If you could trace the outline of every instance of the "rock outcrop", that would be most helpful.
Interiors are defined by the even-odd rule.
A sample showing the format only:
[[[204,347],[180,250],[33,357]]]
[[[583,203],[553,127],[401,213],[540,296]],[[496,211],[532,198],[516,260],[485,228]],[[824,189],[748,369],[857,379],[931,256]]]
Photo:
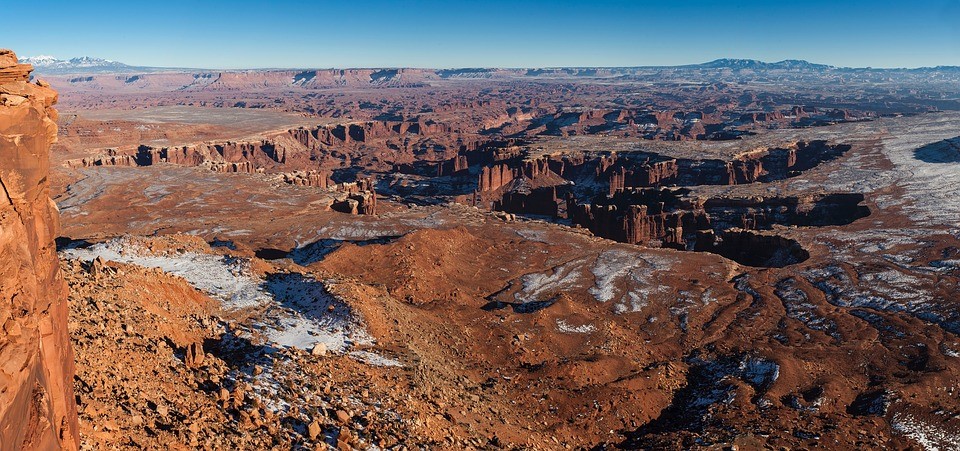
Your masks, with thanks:
[[[59,213],[49,194],[48,170],[50,146],[57,138],[56,92],[43,82],[29,83],[30,65],[17,64],[16,54],[0,49],[0,194],[0,328],[0,449],[78,449],[77,415],[73,390],[74,360],[67,328],[67,288],[59,268],[54,240],[59,232]]]
[[[504,163],[492,166],[484,167],[481,170],[478,183],[478,192],[492,191],[496,190],[511,182],[515,176],[513,169]]]
[[[573,196],[567,198],[567,215],[573,223],[585,227],[598,236],[632,244],[645,243],[649,241],[660,241],[664,246],[681,248],[685,245],[684,234],[685,228],[691,231],[709,227],[709,219],[704,213],[701,205],[681,199],[675,191],[668,189],[632,189],[617,192],[612,196],[590,204],[579,204]]]
[[[165,162],[185,166],[199,166],[209,163],[215,166],[230,167],[216,172],[243,172],[254,173],[257,167],[269,164],[282,163],[286,162],[286,153],[283,147],[267,140],[256,141],[242,142],[228,141],[220,143],[211,143],[174,147],[155,148],[143,145],[138,149],[137,160],[140,166],[149,166]]]
[[[68,160],[65,163],[66,166],[72,168],[83,168],[101,166],[127,166],[129,167],[138,166],[137,156],[131,155],[120,154],[116,149],[108,149],[105,153],[98,155],[80,159]]]
[[[469,165],[467,157],[464,155],[458,155],[453,158],[437,164],[437,176],[440,177],[447,175],[454,175],[469,170]]]
[[[740,122],[745,123],[767,122],[780,121],[784,120],[785,117],[782,112],[776,111],[771,112],[759,112],[745,113],[740,116]]]
[[[612,194],[627,187],[652,187],[675,181],[679,174],[679,167],[675,158],[671,160],[655,162],[646,162],[634,167],[629,167],[621,165],[612,170],[609,176],[609,193]]]
[[[331,186],[338,194],[330,207],[332,210],[356,215],[360,214],[367,215],[376,215],[376,200],[375,183],[373,179],[365,178],[352,182],[342,183]]]
[[[802,196],[733,198],[723,197],[704,199],[693,197],[683,188],[628,188],[607,196],[599,196],[590,203],[579,203],[574,196],[568,196],[566,213],[572,223],[586,228],[598,236],[632,244],[656,242],[666,247],[714,252],[751,266],[764,266],[769,261],[771,266],[790,264],[803,261],[801,249],[787,240],[773,239],[774,235],[759,235],[747,233],[757,230],[771,230],[777,225],[810,226],[844,225],[870,215],[870,208],[862,204],[864,196],[858,193],[821,193]],[[788,250],[788,254],[773,254],[774,248],[766,249],[767,245]],[[737,250],[744,246],[748,249],[763,249],[750,251],[743,255]],[[738,230],[727,238],[725,231]],[[762,256],[754,258],[748,256],[751,252]]]
[[[309,186],[323,188],[327,188],[336,184],[331,178],[331,173],[328,171],[296,171],[291,173],[284,173],[282,176],[284,182],[290,184],[298,186]]]

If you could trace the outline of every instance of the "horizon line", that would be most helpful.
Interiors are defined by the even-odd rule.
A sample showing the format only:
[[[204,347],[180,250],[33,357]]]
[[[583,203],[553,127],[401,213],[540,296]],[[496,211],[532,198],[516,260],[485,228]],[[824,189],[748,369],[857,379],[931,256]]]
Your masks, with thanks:
[[[383,69],[456,70],[524,70],[547,69],[632,69],[655,68],[678,68],[702,66],[707,64],[725,61],[736,61],[753,62],[770,65],[792,62],[802,63],[832,69],[871,70],[909,70],[951,68],[960,68],[960,64],[946,64],[915,66],[911,67],[903,66],[840,66],[823,63],[817,63],[802,59],[794,59],[790,58],[777,61],[767,61],[750,58],[738,58],[724,57],[702,62],[679,64],[617,65],[565,65],[543,66],[419,66],[362,65],[354,66],[301,66],[223,67],[156,66],[150,65],[130,64],[119,61],[84,55],[63,59],[49,55],[37,55],[26,57],[17,57],[20,60],[44,57],[67,62],[71,59],[84,58],[100,59],[107,62],[119,64],[132,69],[154,69],[172,71],[272,71],[297,70],[360,70]],[[43,68],[34,67],[35,71]]]

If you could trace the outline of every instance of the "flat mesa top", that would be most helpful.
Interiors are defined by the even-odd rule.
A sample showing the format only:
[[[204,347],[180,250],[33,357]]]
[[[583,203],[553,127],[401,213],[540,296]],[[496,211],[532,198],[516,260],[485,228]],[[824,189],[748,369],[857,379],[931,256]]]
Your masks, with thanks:
[[[529,146],[528,158],[549,155],[606,152],[628,153],[635,152],[652,152],[669,158],[688,159],[707,159],[730,160],[759,150],[789,145],[798,141],[823,140],[840,143],[873,138],[882,133],[892,124],[905,124],[922,122],[933,114],[945,121],[960,121],[960,111],[946,111],[910,117],[894,118],[876,118],[869,120],[808,128],[791,128],[759,130],[754,135],[745,135],[738,139],[715,141],[711,140],[669,141],[648,140],[637,137],[623,137],[614,135],[550,136],[536,137]]]
[[[207,124],[255,129],[263,131],[286,127],[306,126],[335,121],[323,118],[309,117],[304,114],[264,109],[202,107],[198,106],[162,106],[140,107],[132,109],[106,109],[71,111],[63,111],[63,115],[76,114],[91,120],[122,120],[161,124],[166,123]]]

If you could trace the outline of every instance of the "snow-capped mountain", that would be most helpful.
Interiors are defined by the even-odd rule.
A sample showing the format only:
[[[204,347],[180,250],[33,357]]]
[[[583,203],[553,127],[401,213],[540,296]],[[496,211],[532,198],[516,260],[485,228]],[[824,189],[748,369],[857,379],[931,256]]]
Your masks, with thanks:
[[[114,72],[142,71],[145,68],[126,65],[122,63],[104,59],[85,56],[63,60],[47,55],[41,55],[34,57],[25,57],[20,59],[20,63],[32,64],[38,73],[57,74],[81,73]]]
[[[20,62],[26,64],[31,64],[35,67],[44,67],[49,66],[61,61],[52,56],[46,55],[41,55],[33,57],[23,57],[19,58]]]
[[[728,69],[775,70],[821,70],[834,69],[833,66],[812,63],[802,60],[785,60],[777,62],[766,62],[750,59],[738,59],[724,58],[696,65],[693,67],[717,69]]]

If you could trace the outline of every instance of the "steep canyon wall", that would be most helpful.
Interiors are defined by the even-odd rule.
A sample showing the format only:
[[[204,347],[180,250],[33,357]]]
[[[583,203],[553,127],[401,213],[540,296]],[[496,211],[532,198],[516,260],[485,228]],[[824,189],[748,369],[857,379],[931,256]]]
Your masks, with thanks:
[[[74,359],[67,328],[67,287],[61,275],[54,241],[59,232],[59,213],[49,194],[48,174],[50,145],[56,140],[57,94],[43,82],[29,83],[30,65],[18,64],[16,55],[8,50],[0,50],[0,329],[0,449],[76,449],[78,442],[77,415],[73,391]]]

